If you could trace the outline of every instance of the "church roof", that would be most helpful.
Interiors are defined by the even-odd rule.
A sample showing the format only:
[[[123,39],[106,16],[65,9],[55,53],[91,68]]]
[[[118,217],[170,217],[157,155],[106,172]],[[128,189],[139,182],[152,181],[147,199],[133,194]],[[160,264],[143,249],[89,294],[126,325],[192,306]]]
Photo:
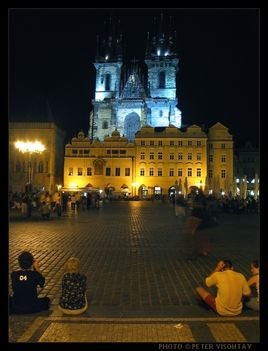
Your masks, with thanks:
[[[145,90],[141,82],[137,73],[135,72],[131,74],[130,74],[128,79],[123,89],[121,94],[121,98],[125,98],[130,99],[128,98],[133,98],[137,99],[137,98],[141,99],[145,97]]]

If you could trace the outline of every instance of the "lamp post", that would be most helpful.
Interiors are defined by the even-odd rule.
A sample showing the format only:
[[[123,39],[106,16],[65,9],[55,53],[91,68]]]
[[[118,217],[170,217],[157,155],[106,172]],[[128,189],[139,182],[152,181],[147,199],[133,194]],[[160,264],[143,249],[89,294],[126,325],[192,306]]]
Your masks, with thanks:
[[[28,154],[29,157],[28,162],[28,179],[26,187],[26,191],[30,196],[30,194],[32,190],[32,171],[33,173],[31,156],[33,153],[37,153],[41,154],[45,149],[45,146],[39,141],[33,141],[35,142],[27,141],[17,141],[13,144],[15,144],[15,148],[17,149],[24,154]],[[28,205],[28,216],[30,216],[30,209]]]

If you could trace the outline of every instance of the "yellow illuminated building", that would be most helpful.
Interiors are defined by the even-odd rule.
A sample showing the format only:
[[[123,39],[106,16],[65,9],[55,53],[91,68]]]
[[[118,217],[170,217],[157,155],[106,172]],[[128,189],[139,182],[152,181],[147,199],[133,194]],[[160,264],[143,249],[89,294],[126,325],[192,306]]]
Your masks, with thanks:
[[[116,130],[109,136],[105,137],[103,141],[96,140],[91,143],[89,139],[82,131],[65,146],[64,171],[64,189],[71,191],[83,191],[93,189],[99,189],[108,195],[137,196],[145,198],[155,195],[168,195],[175,190],[185,195],[195,188],[201,189],[208,192],[214,192],[217,196],[221,193],[229,193],[232,186],[233,174],[233,140],[226,127],[217,122],[206,134],[198,125],[189,126],[185,131],[172,125],[165,127],[158,127],[144,126],[136,133],[134,142],[132,144]]]
[[[54,122],[9,122],[9,191],[16,192],[24,192],[27,185],[31,179],[32,191],[39,191],[43,190],[53,194],[56,190],[58,185],[62,185],[63,177],[64,144],[65,132],[58,128]],[[24,143],[29,142],[29,143],[40,142],[46,149],[41,152],[32,152],[29,150],[25,152],[21,152],[16,146],[17,141]]]

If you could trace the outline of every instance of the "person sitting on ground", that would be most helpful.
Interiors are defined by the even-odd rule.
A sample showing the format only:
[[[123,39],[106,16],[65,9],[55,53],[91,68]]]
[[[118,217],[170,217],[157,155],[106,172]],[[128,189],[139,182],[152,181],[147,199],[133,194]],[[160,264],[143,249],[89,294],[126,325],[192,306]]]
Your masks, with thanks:
[[[86,295],[86,283],[87,279],[85,275],[79,273],[79,269],[80,263],[78,259],[74,257],[70,257],[66,264],[67,272],[63,275],[62,284],[62,291],[58,308],[62,312],[66,314],[71,314],[75,315],[83,313],[87,310],[88,306]]]
[[[9,310],[12,315],[12,313],[23,314],[34,313],[49,309],[50,305],[50,301],[49,297],[38,298],[37,290],[37,286],[43,287],[45,283],[45,278],[40,272],[37,261],[30,252],[24,251],[19,255],[18,260],[20,268],[18,271],[13,271],[11,275],[13,294],[14,295],[9,297]]]
[[[217,288],[217,297],[214,296],[202,287],[197,287],[196,290],[197,293],[205,303],[211,307],[215,312],[222,316],[235,316],[239,315],[242,311],[243,304],[242,299],[243,296],[249,296],[251,292],[250,288],[243,274],[234,271],[232,263],[230,260],[220,260],[215,268],[212,272],[205,280],[206,286],[210,287],[215,285]]]
[[[255,311],[259,311],[259,265],[258,260],[256,260],[251,263],[251,267],[252,277],[248,280],[248,284],[251,288],[251,286],[255,286],[256,290],[257,296],[251,296],[247,299],[245,299],[245,305],[246,307]]]

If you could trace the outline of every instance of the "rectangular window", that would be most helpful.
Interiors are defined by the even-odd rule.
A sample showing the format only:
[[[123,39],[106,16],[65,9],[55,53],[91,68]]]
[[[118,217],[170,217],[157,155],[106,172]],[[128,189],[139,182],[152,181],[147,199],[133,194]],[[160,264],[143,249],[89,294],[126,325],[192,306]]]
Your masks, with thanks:
[[[78,154],[78,150],[74,149],[72,149],[72,155],[75,156]]]
[[[174,160],[174,153],[172,151],[169,155],[169,159],[172,160]]]
[[[178,146],[182,146],[183,144],[182,140],[179,140],[178,142]]]
[[[130,168],[125,168],[125,176],[130,176]]]
[[[226,178],[226,170],[221,170],[221,178]]]
[[[112,150],[112,154],[113,154],[117,155],[119,152],[119,150]]]
[[[221,155],[221,162],[224,163],[226,162],[226,155]]]
[[[192,146],[192,141],[190,139],[188,142],[188,146]]]
[[[178,168],[178,177],[182,177],[183,175],[183,173],[182,168]]]
[[[197,140],[197,147],[201,147],[201,141],[199,140]]]
[[[107,154],[111,154],[111,150],[107,150]]]
[[[162,152],[158,152],[158,160],[162,160],[163,158],[163,153]]]
[[[146,144],[145,145],[145,140],[141,140],[141,146],[145,146]]]
[[[158,176],[162,176],[163,175],[163,171],[162,168],[158,168]]]
[[[201,153],[197,153],[197,160],[201,160]]]
[[[210,154],[209,157],[209,162],[213,162],[213,155]]]
[[[154,146],[154,140],[150,140],[150,146]]]
[[[223,142],[221,145],[221,149],[225,149],[225,144]]]
[[[178,155],[178,160],[182,160],[183,159],[183,155],[182,152],[179,152]]]
[[[120,168],[115,168],[115,176],[120,176]]]
[[[214,170],[210,169],[208,171],[208,176],[209,178],[213,178],[213,171]]]
[[[88,150],[84,150],[84,155],[87,156],[90,154],[90,150],[86,149]]]
[[[141,152],[140,157],[141,160],[144,160],[145,158],[145,152]]]
[[[154,168],[149,168],[149,176],[154,176]]]
[[[158,142],[158,146],[162,146],[162,140],[159,140]]]
[[[80,156],[83,155],[83,150],[79,150],[79,154]]]
[[[68,173],[69,176],[73,176],[73,168],[69,168]]]
[[[83,174],[83,169],[82,168],[78,168],[78,173],[77,174],[78,176],[82,176]]]
[[[174,146],[174,140],[170,140],[170,146]]]
[[[87,169],[87,176],[92,176],[92,169],[93,168],[89,167]]]
[[[149,159],[152,160],[154,159],[154,152],[150,152]]]
[[[187,171],[188,178],[189,177],[193,176],[192,175],[192,168],[188,168]]]
[[[140,176],[144,176],[145,174],[145,169],[144,168],[140,168]]]
[[[201,168],[197,168],[196,172],[196,176],[199,177],[201,177]]]
[[[174,168],[170,168],[169,171],[169,176],[174,176]]]
[[[106,176],[111,176],[111,168],[106,168],[106,173],[105,171]]]
[[[126,150],[120,150],[120,154],[126,154]]]
[[[188,153],[188,157],[187,158],[188,160],[192,160],[192,153]]]

